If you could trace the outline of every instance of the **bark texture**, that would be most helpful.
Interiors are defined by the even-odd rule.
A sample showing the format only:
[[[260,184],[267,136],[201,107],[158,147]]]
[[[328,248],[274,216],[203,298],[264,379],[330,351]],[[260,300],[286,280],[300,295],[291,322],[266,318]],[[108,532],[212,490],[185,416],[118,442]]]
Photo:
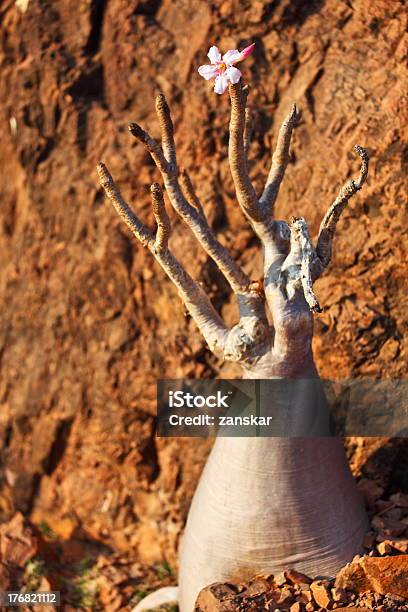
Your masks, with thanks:
[[[371,175],[363,193],[354,197],[342,218],[331,265],[315,288],[324,313],[316,320],[315,356],[321,376],[404,376],[406,354],[402,339],[405,301],[404,278],[404,140],[404,6],[399,2],[357,0],[352,7],[343,2],[235,2],[87,0],[78,7],[71,2],[30,0],[26,13],[19,11],[12,0],[1,4],[0,111],[2,130],[0,192],[0,368],[1,519],[19,509],[70,538],[75,530],[118,549],[134,549],[141,561],[156,562],[166,558],[174,566],[178,536],[209,445],[205,442],[154,439],[155,380],[161,376],[237,376],[235,365],[219,366],[206,348],[193,322],[183,316],[176,291],[142,247],[136,246],[119,219],[107,210],[94,168],[98,159],[106,159],[127,198],[138,202],[138,214],[149,227],[155,227],[148,187],[160,178],[141,145],[131,142],[126,128],[129,118],[150,128],[159,137],[154,108],[155,91],[161,89],[173,107],[179,159],[188,169],[210,222],[254,281],[261,275],[259,250],[237,204],[226,156],[229,107],[227,94],[218,99],[195,72],[211,41],[225,50],[255,40],[258,52],[244,63],[255,111],[249,167],[259,189],[264,183],[279,128],[293,100],[302,108],[302,119],[292,138],[292,154],[275,208],[278,219],[302,214],[315,237],[322,217],[356,164],[351,147],[359,141],[371,152]],[[187,270],[200,280],[230,323],[237,319],[227,284],[181,222],[170,212],[174,224],[173,247],[180,259],[188,252]],[[357,444],[357,472],[367,456]]]

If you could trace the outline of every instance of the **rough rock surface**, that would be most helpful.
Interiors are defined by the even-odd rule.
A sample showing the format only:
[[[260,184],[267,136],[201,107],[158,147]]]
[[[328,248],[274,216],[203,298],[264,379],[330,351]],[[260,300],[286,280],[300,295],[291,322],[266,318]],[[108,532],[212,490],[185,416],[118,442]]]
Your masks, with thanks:
[[[390,612],[399,611],[404,612],[408,609],[405,597],[394,593],[385,593],[374,588],[372,583],[366,583],[364,589],[356,588],[355,575],[350,571],[349,575],[343,577],[342,583],[344,588],[334,587],[332,579],[315,580],[311,584],[303,583],[293,585],[289,579],[286,585],[278,585],[279,581],[272,576],[264,577],[256,577],[247,583],[218,583],[210,585],[201,591],[196,601],[195,612],[244,612],[248,611],[293,612],[313,612],[329,610],[375,610],[379,612]],[[389,572],[394,571],[395,576],[403,563],[400,556],[378,559],[363,558],[360,563],[369,562],[387,562]],[[408,557],[404,556],[405,564],[408,560]]]
[[[291,568],[277,576],[258,577],[246,584],[220,584],[203,589],[199,597],[199,609],[203,612],[246,610],[265,610],[264,602],[273,610],[288,610],[292,612],[306,612],[323,609],[340,609],[354,605],[379,612],[408,611],[405,594],[408,588],[407,554],[408,548],[408,496],[400,492],[389,495],[373,480],[364,477],[358,483],[366,501],[371,527],[365,538],[365,557],[355,559],[338,573],[336,579],[317,577],[313,579]],[[43,523],[37,529],[18,512],[10,521],[0,526],[0,589],[24,587],[29,590],[56,588],[60,590],[64,612],[70,612],[82,607],[94,609],[130,611],[147,594],[159,587],[173,584],[176,576],[167,562],[151,565],[136,562],[132,549],[127,554],[115,553],[95,542],[91,544],[80,530],[72,534],[70,539],[59,536]],[[158,612],[176,612],[174,604],[154,609]],[[399,537],[391,537],[395,529],[399,533]]]
[[[186,319],[175,291],[145,251],[133,241],[102,196],[95,170],[96,161],[103,158],[143,219],[152,224],[147,187],[158,175],[142,149],[129,137],[125,124],[134,119],[158,134],[153,104],[155,91],[163,89],[173,108],[180,158],[189,169],[215,228],[254,278],[260,274],[260,251],[236,204],[227,159],[228,98],[216,96],[196,72],[211,42],[225,50],[256,41],[256,51],[243,68],[257,115],[251,156],[253,177],[259,189],[264,180],[279,125],[293,100],[299,104],[304,116],[294,138],[292,157],[276,210],[280,218],[304,214],[313,233],[344,180],[359,167],[350,151],[356,142],[366,146],[373,156],[368,184],[343,215],[330,269],[316,287],[325,312],[316,318],[315,354],[322,376],[337,378],[354,376],[395,377],[406,375],[406,351],[402,338],[407,293],[404,289],[404,142],[406,110],[404,52],[405,12],[402,2],[356,0],[352,3],[333,0],[289,1],[85,0],[79,4],[61,0],[31,0],[25,3],[3,0],[0,9],[0,118],[2,129],[0,152],[0,305],[0,521],[20,511],[67,542],[101,543],[110,549],[131,551],[138,560],[155,564],[165,559],[175,568],[178,537],[210,443],[196,440],[157,440],[154,435],[155,381],[160,377],[236,375],[234,368],[214,362],[192,322]],[[171,245],[190,271],[201,280],[228,321],[234,320],[235,309],[224,281],[179,221]],[[349,452],[356,474],[376,465],[384,442],[351,441]],[[402,445],[388,444],[388,472],[380,486],[408,486],[402,460],[408,454]]]
[[[342,588],[347,587],[359,592],[364,592],[372,590],[380,594],[392,593],[401,597],[406,601],[408,598],[408,555],[401,555],[394,557],[370,558],[363,558],[356,561],[345,567],[336,578],[336,586]]]

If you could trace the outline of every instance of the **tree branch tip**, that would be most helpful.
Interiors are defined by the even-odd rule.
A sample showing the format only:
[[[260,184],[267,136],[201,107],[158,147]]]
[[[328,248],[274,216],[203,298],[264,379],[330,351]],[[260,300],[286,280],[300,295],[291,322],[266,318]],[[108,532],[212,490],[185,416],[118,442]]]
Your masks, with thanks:
[[[162,196],[163,194],[163,190],[161,186],[157,181],[150,186],[150,190],[153,195]]]
[[[359,155],[363,162],[368,163],[369,159],[369,157],[368,153],[366,149],[357,144],[353,147],[355,151],[355,152]]]
[[[296,126],[299,122],[301,118],[301,112],[298,108],[296,104],[297,103],[293,103],[291,107],[290,114],[290,121],[292,121],[294,126]]]
[[[128,126],[128,128],[132,135],[139,140],[143,142],[146,142],[147,138],[147,134],[146,133],[137,123],[133,122],[131,122]]]
[[[156,110],[156,111],[161,112],[169,113],[170,111],[169,106],[165,97],[164,93],[160,92],[161,93],[158,93],[155,100]]]
[[[104,163],[105,162],[100,161],[97,165],[97,170],[101,186],[105,187],[112,183],[113,181],[112,177],[107,167]]]

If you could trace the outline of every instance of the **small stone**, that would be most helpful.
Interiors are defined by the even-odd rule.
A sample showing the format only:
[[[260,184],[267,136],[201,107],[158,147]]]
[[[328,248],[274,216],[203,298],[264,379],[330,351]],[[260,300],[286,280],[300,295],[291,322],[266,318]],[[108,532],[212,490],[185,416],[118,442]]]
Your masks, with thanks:
[[[319,580],[320,581],[315,581],[311,584],[310,588],[313,595],[314,599],[318,605],[326,609],[332,602],[327,586],[325,585],[323,581]]]
[[[0,557],[2,562],[7,565],[23,568],[27,563],[31,559],[37,554],[38,548],[38,542],[31,529],[26,523],[26,521],[22,514],[18,511],[8,523],[3,523],[0,527]]]
[[[408,539],[404,538],[394,538],[389,540],[388,539],[389,544],[396,550],[402,553],[408,554]]]
[[[303,590],[301,594],[297,598],[299,602],[307,604],[307,603],[311,603],[313,600],[312,594],[310,590],[311,589],[307,590]]]
[[[377,549],[381,556],[386,555],[391,553],[393,549],[389,542],[386,540],[377,545]]]
[[[376,501],[384,494],[384,489],[373,481],[365,478],[362,478],[358,483],[358,487],[364,498],[369,508],[374,509]]]
[[[245,594],[253,596],[260,595],[270,591],[270,585],[266,579],[261,578],[257,578],[252,580],[246,589]]]
[[[396,506],[389,500],[378,500],[375,505],[375,509],[377,513],[382,513]]]
[[[301,603],[297,602],[296,602],[290,606],[290,612],[302,612],[302,610],[303,608]]]
[[[376,515],[371,522],[372,527],[377,531],[383,534],[390,536],[400,536],[404,532],[406,528],[406,524],[401,521],[397,520],[390,519],[386,518],[388,517]]]
[[[0,562],[0,588],[6,590],[7,590],[10,584],[10,577],[9,572],[7,568],[4,564]]]
[[[403,509],[401,508],[396,507],[388,510],[384,513],[384,514],[387,520],[388,519],[398,521],[402,518],[403,514]]]
[[[280,590],[275,598],[278,605],[292,603],[292,602],[294,598],[292,591],[287,587],[285,587]]]
[[[332,600],[333,598],[334,602],[346,603],[348,602],[348,598],[347,594],[345,590],[341,588],[340,588],[335,587],[331,589]]]
[[[237,594],[233,584],[216,583],[203,588],[200,592],[196,601],[195,609],[200,610],[218,610],[226,599],[231,599]]]
[[[275,577],[274,581],[276,585],[276,586],[280,587],[286,584],[287,581],[286,578],[285,572],[282,572]]]
[[[408,494],[404,494],[401,492],[399,492],[394,494],[390,497],[390,501],[394,503],[397,506],[401,508],[407,508],[408,510]]]
[[[313,612],[315,609],[314,603],[310,602],[306,604],[305,608],[306,612]]]
[[[292,569],[285,572],[285,576],[287,581],[293,584],[311,584],[313,580],[306,575],[293,569]]]

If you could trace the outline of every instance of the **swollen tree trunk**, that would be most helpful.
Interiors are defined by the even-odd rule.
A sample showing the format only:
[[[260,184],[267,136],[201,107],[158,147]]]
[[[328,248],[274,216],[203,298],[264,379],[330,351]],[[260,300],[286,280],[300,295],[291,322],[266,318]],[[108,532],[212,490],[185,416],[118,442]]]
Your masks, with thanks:
[[[217,438],[192,501],[182,545],[179,582],[180,612],[191,612],[200,589],[212,582],[237,578],[243,579],[260,572],[270,573],[293,567],[310,574],[331,575],[360,551],[366,524],[366,517],[340,441],[329,437],[299,437],[296,418],[303,419],[312,408],[315,395],[304,391],[310,385],[318,389],[319,381],[312,355],[313,315],[321,310],[313,290],[313,284],[330,262],[333,237],[340,216],[350,197],[362,187],[368,172],[368,156],[360,146],[354,147],[362,161],[359,179],[348,181],[342,188],[323,219],[315,247],[310,240],[306,220],[294,216],[289,223],[273,220],[273,209],[289,158],[291,134],[300,117],[295,104],[282,125],[265,188],[259,199],[248,176],[247,157],[250,129],[250,115],[246,108],[247,90],[239,83],[230,86],[231,110],[229,159],[238,202],[264,248],[264,278],[253,282],[214,235],[187,173],[178,171],[170,112],[163,94],[157,97],[156,106],[162,133],[162,146],[137,124],[129,124],[130,131],[149,151],[160,172],[172,206],[189,226],[204,249],[214,260],[236,294],[240,320],[229,330],[200,285],[190,277],[168,248],[171,227],[164,203],[162,188],[156,182],[151,189],[153,210],[157,223],[156,236],[151,233],[128,206],[104,164],[97,165],[101,184],[118,213],[136,236],[151,252],[178,289],[181,297],[212,351],[223,359],[237,362],[242,366],[245,379],[280,379],[303,390],[297,393],[291,435],[287,438]],[[136,607],[138,611],[157,605],[153,595]],[[273,320],[273,327],[268,323],[267,308]]]
[[[216,440],[193,498],[182,543],[179,578],[179,603],[181,612],[191,612],[200,589],[212,583],[234,579],[245,580],[259,573],[275,573],[292,567],[312,576],[321,575],[332,576],[361,549],[367,521],[363,505],[348,466],[341,441],[331,437],[309,438],[243,438],[221,437]]]

